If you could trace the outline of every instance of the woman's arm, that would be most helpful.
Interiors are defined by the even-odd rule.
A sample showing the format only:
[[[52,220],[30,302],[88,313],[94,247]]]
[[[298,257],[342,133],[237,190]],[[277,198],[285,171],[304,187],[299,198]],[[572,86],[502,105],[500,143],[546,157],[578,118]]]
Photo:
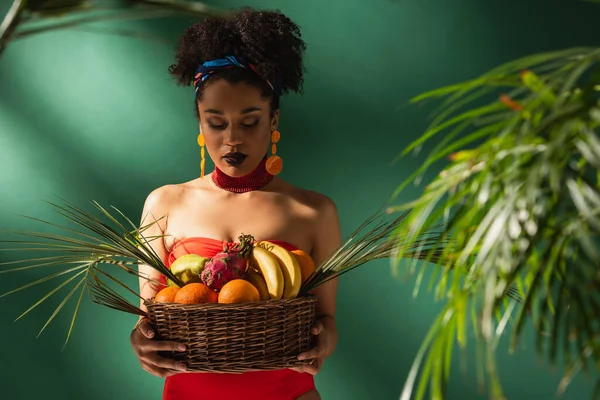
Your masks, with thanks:
[[[319,213],[319,217],[317,223],[312,255],[314,261],[317,266],[326,260],[341,244],[341,232],[337,210],[335,203],[327,197]],[[335,320],[338,279],[335,278],[317,287],[314,292],[317,296],[317,317],[321,319],[329,318]]]
[[[185,351],[185,345],[171,341],[156,340],[154,329],[148,321],[141,317],[130,335],[130,341],[135,354],[145,371],[159,377],[166,377],[187,369],[185,365],[174,360],[161,356],[158,352],[171,351]],[[163,187],[155,190],[147,198],[144,205],[141,221],[141,226],[145,226],[153,222],[154,224],[143,232],[143,237],[165,263],[167,257],[167,253],[162,236],[166,229],[166,220],[160,218],[167,214],[168,206],[168,190]],[[144,299],[154,297],[159,289],[158,285],[147,280],[146,277],[158,281],[162,277],[159,272],[147,265],[140,265],[138,269],[141,276],[139,280],[140,296]],[[147,311],[142,299],[140,299],[140,309]]]
[[[148,243],[162,260],[166,263],[167,257],[167,251],[162,237],[155,237],[164,235],[166,227],[166,219],[164,217],[167,213],[166,195],[167,188],[163,187],[150,192],[146,200],[143,209],[140,226],[144,226],[152,223],[153,225],[143,232],[142,236]],[[144,299],[152,298],[157,294],[160,289],[159,285],[145,278],[160,282],[161,275],[158,271],[147,265],[141,264],[138,269],[141,276],[139,279],[139,288],[140,296]],[[143,311],[147,311],[143,300],[140,298],[140,307]]]
[[[318,337],[314,348],[304,353],[299,355],[299,359],[315,359],[316,361],[310,365],[292,369],[302,372],[317,374],[323,364],[324,360],[333,353],[337,345],[338,335],[335,318],[338,279],[335,278],[317,287],[313,292],[317,296],[316,311],[317,321],[311,332]],[[311,255],[317,266],[324,262],[341,244],[341,233],[337,209],[334,202],[326,198],[319,210],[314,243]]]

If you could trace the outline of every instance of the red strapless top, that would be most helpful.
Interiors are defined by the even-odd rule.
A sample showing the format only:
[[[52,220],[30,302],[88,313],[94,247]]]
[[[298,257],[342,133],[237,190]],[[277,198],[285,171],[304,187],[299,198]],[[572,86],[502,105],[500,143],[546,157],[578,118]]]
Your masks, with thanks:
[[[306,373],[301,373],[287,369],[282,370],[249,372],[241,374],[211,373],[180,373],[166,378],[163,394],[163,400],[202,400],[207,399],[232,400],[293,400],[303,394],[315,389],[313,375]],[[168,268],[179,257],[186,254],[197,254],[204,257],[212,257],[223,250],[224,243],[219,240],[207,238],[193,237],[176,242],[168,256],[167,263]],[[272,240],[271,242],[278,244],[290,251],[297,248],[286,242]],[[163,276],[163,282],[167,282]]]

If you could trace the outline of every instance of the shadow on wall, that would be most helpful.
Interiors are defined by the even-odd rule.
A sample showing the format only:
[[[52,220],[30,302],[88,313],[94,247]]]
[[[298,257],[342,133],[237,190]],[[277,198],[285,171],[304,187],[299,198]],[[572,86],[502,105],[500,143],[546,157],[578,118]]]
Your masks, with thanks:
[[[77,141],[67,141],[65,137],[56,133],[67,129],[58,119],[50,129],[41,118],[36,118],[35,114],[19,106],[26,103],[17,96],[11,94],[11,99],[16,102],[7,102],[0,97],[0,102],[3,112],[2,119],[5,123],[2,129],[2,137],[7,142],[2,148],[2,157],[8,168],[8,173],[3,174],[3,178],[12,180],[2,183],[3,187],[19,188],[19,183],[31,183],[26,181],[34,177],[52,187],[52,192],[59,196],[63,193],[68,192],[73,193],[72,188],[77,187],[88,193],[94,193],[102,197],[111,197],[111,186],[98,171],[98,167],[93,157],[81,152],[80,145]],[[46,111],[52,113],[56,106],[49,106]],[[19,181],[19,174],[23,179]],[[4,193],[11,194],[11,190]],[[55,164],[56,168],[50,166]]]

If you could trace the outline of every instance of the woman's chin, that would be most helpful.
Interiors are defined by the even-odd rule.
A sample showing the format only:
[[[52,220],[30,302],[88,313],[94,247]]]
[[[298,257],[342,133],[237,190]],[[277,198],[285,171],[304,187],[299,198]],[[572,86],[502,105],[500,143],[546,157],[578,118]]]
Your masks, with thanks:
[[[219,164],[219,168],[223,172],[229,176],[234,177],[241,177],[250,173],[253,169],[246,159],[245,161],[240,164],[234,164],[234,165],[224,162],[220,165]]]

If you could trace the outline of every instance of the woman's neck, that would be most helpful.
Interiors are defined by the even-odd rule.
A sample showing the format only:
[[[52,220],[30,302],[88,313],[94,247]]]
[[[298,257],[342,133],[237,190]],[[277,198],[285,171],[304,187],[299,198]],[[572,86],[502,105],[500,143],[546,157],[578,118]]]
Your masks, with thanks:
[[[250,173],[240,177],[231,177],[216,167],[211,175],[212,179],[216,186],[224,190],[236,193],[243,193],[260,189],[264,187],[273,180],[274,176],[267,172],[266,167],[266,163],[267,157],[264,157],[257,167]]]

